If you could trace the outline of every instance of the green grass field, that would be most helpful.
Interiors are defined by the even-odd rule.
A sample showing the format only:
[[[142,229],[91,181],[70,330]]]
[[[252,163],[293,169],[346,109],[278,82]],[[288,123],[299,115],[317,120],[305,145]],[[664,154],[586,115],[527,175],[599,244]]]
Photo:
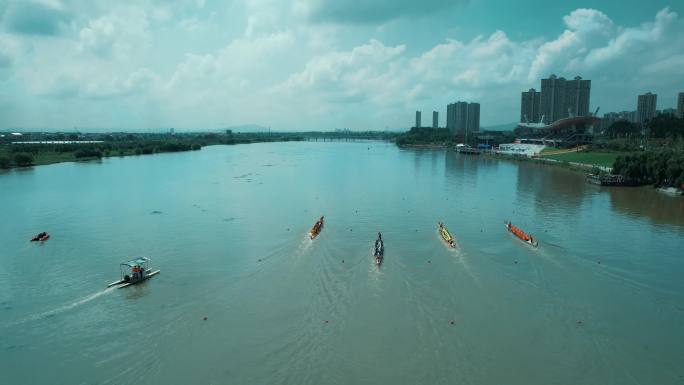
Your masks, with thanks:
[[[594,165],[608,167],[612,167],[615,159],[621,154],[614,152],[583,151],[585,152],[575,152],[553,155],[544,155],[543,152],[541,157],[566,162],[574,162]]]

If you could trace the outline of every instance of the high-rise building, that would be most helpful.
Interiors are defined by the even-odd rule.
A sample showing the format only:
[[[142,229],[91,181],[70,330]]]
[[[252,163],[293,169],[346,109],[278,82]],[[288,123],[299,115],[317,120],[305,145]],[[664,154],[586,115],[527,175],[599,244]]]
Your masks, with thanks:
[[[415,116],[415,127],[421,128],[421,111],[416,111]]]
[[[465,130],[467,122],[468,103],[459,101],[458,102],[452,103],[447,106],[447,128],[454,132],[461,131]]]
[[[591,113],[589,112],[591,80],[584,80],[578,76],[571,80],[551,74],[549,78],[541,80],[540,113],[545,123],[551,123],[561,119],[573,116],[587,116]]]
[[[453,132],[454,130],[455,132],[455,107],[454,103],[450,103],[447,105],[446,118],[446,128]]]
[[[677,117],[682,118],[684,118],[684,92],[680,92],[678,95],[677,108]]]
[[[480,103],[471,103],[459,101],[458,102],[452,103],[447,106],[447,128],[453,132],[470,132],[479,130],[480,118]]]
[[[468,133],[476,131],[479,131],[480,127],[480,103],[468,103],[467,113],[466,132]]]
[[[591,80],[583,80],[580,76],[576,76],[573,80],[566,81],[565,108],[566,117],[569,116],[588,116],[589,114]]]
[[[539,122],[540,118],[540,105],[541,93],[536,91],[533,87],[527,92],[523,91],[521,94],[521,105],[520,122],[528,123],[535,122]]]
[[[432,128],[438,128],[438,111],[433,111]]]
[[[547,79],[541,79],[541,86],[540,112],[543,118],[544,123],[551,123],[564,117],[563,112],[565,97],[565,85],[566,79],[562,77],[558,78],[556,75],[552,75]]]
[[[647,121],[653,118],[656,114],[657,98],[657,94],[653,94],[650,92],[638,96],[637,110],[636,123],[643,124]]]

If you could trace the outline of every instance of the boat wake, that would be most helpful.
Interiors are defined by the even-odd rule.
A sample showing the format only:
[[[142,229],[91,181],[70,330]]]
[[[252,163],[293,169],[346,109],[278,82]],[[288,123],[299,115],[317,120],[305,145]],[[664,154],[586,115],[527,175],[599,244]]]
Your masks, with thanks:
[[[48,311],[32,315],[11,323],[3,325],[3,327],[10,327],[55,316],[85,304],[94,300],[118,288],[116,287],[110,287],[77,300]]]

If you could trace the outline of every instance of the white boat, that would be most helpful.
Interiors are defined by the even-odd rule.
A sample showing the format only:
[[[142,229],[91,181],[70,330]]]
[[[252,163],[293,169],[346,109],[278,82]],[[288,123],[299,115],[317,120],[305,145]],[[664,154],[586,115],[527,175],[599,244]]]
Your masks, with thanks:
[[[107,287],[118,286],[118,288],[127,287],[144,281],[160,273],[160,270],[152,270],[150,266],[150,259],[146,257],[141,257],[120,264],[121,276],[120,280],[110,283]]]

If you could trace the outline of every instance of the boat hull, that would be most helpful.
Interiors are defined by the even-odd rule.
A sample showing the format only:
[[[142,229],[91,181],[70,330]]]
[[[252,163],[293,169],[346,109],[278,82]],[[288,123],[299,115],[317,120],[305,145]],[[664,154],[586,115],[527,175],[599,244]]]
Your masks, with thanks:
[[[122,288],[137,284],[143,282],[160,273],[160,270],[156,270],[151,272],[147,274],[141,279],[135,280],[136,281],[131,280],[127,281],[122,279],[123,280],[116,281],[111,283],[106,287],[111,287],[119,285],[118,288]]]
[[[526,233],[525,232],[509,223],[505,224],[506,229],[518,239],[529,245],[533,247],[538,247],[538,241],[534,240],[532,236]]]
[[[312,239],[312,240],[317,237],[320,233],[323,227],[324,223],[322,217],[320,220],[316,222],[309,232],[310,239]]]
[[[454,248],[455,248],[455,242],[453,237],[445,227],[443,227],[438,229],[440,235],[443,240],[449,247]]]

